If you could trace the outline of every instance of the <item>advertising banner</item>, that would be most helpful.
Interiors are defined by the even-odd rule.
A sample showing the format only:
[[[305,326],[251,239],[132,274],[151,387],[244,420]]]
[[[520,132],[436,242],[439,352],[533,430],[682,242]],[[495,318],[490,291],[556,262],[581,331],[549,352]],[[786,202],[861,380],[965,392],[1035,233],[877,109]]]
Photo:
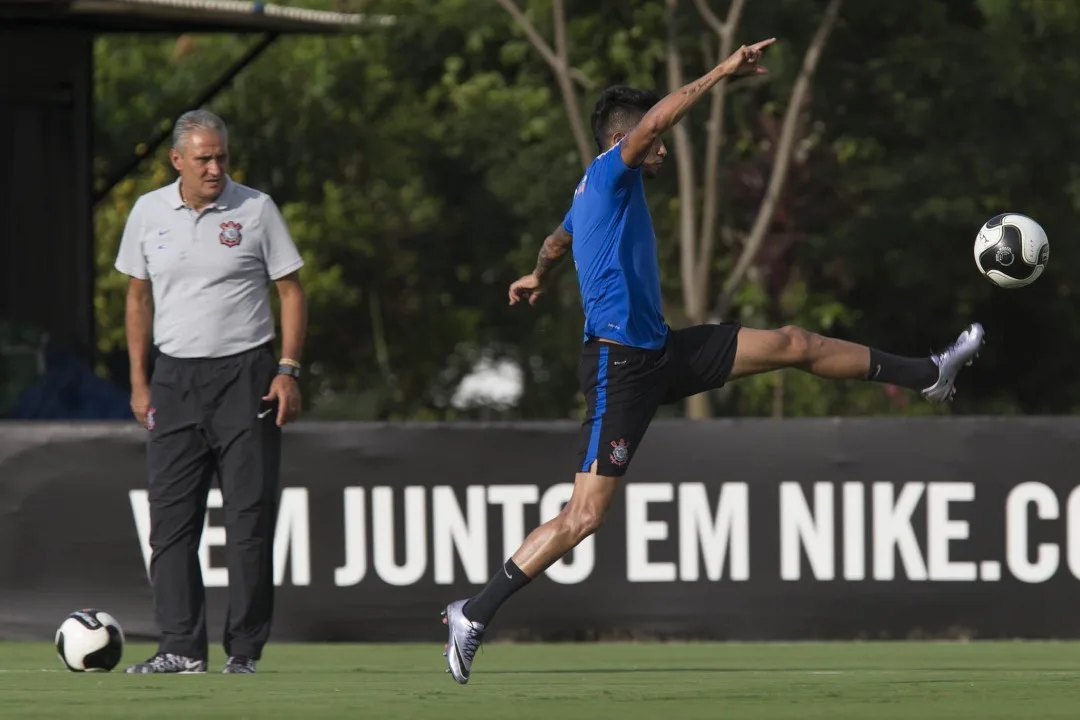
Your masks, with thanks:
[[[657,421],[647,435],[601,529],[509,601],[490,628],[491,639],[591,639],[649,637],[760,640],[941,637],[1080,637],[1080,622],[1071,601],[1080,585],[1080,500],[1075,459],[1080,453],[1080,419],[1062,418],[868,419]],[[275,640],[332,641],[444,641],[439,613],[448,601],[473,595],[537,524],[555,516],[573,492],[576,423],[468,424],[301,423],[286,430],[275,552]],[[84,606],[113,612],[131,637],[156,637],[147,575],[149,523],[144,458],[145,430],[126,424],[7,424],[0,424],[0,639],[49,639],[66,613]],[[228,584],[221,494],[212,490],[199,560],[208,591],[212,637],[220,637]]]

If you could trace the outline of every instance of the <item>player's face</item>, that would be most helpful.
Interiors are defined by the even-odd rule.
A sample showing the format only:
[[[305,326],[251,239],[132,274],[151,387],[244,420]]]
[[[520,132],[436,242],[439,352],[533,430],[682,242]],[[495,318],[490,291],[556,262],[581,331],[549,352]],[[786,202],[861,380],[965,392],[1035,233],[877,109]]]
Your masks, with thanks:
[[[182,151],[173,150],[170,156],[174,167],[180,176],[184,197],[189,201],[213,201],[223,190],[228,164],[228,149],[224,138],[218,133],[211,131],[195,130],[188,135]]]
[[[653,144],[648,155],[642,165],[643,173],[646,178],[656,178],[659,172],[667,155],[667,149],[661,138],[657,138]],[[612,135],[610,148],[621,140],[626,135],[622,133]]]
[[[643,171],[647,178],[656,178],[667,154],[667,149],[661,138],[657,138],[643,164]]]

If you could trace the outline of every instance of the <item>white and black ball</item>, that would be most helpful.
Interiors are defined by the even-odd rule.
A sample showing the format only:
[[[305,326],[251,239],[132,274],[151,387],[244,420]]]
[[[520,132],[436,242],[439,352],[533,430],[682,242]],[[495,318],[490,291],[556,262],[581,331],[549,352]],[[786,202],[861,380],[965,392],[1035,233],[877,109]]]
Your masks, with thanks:
[[[1046,266],[1049,256],[1049,243],[1045,231],[1036,221],[1024,215],[1013,213],[1004,213],[991,218],[980,228],[974,244],[974,256],[977,267],[981,274],[998,287],[1012,289],[1028,286],[1040,277]]]
[[[55,641],[56,650],[60,659],[68,669],[74,672],[108,672],[115,668],[120,662],[123,652],[125,640],[123,631],[120,625],[112,615],[96,609],[83,609],[74,612],[67,616],[56,632]]]

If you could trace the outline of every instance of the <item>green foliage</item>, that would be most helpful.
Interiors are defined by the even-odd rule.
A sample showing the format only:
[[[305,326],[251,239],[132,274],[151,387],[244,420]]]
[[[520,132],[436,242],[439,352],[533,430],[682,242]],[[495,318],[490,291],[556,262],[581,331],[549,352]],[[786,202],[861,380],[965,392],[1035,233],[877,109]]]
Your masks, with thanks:
[[[497,417],[576,417],[580,410],[575,367],[582,320],[572,267],[563,267],[552,291],[537,307],[507,307],[506,286],[532,267],[542,239],[561,220],[582,169],[553,72],[506,12],[494,0],[371,0],[364,11],[397,14],[397,25],[353,37],[283,37],[209,105],[230,123],[234,178],[271,193],[283,210],[307,263],[303,275],[312,313],[305,391],[312,417],[408,419],[492,416],[452,405],[453,389],[479,358],[511,358],[523,368],[526,389],[520,403]],[[1078,97],[1080,62],[1072,33],[1080,22],[1080,6],[1070,2],[973,0],[848,0],[816,76],[803,155],[793,173],[761,261],[738,296],[743,323],[760,328],[791,323],[899,352],[921,354],[948,341],[973,318],[987,324],[990,346],[964,378],[955,412],[1069,412],[1080,405],[1080,381],[1068,367],[1080,330],[1072,320],[1078,258],[1069,241],[1069,227],[1080,205]],[[100,183],[255,41],[252,37],[212,36],[99,38],[95,58],[97,106],[95,179]],[[728,102],[721,188],[722,223],[738,231],[750,228],[770,168],[769,129],[777,124],[820,9],[812,3],[772,0],[749,3],[737,41],[779,36],[769,55],[770,83],[735,93]],[[568,43],[583,116],[601,87],[621,81],[665,90],[663,2],[568,2]],[[793,371],[737,382],[717,394],[719,413],[752,415],[907,414],[938,412],[908,393],[873,384],[830,384]],[[997,291],[977,275],[970,254],[975,231],[988,216],[1005,210],[1029,213],[1045,225],[1052,243],[1050,268],[1039,284],[1020,292]],[[123,352],[123,280],[111,269],[124,221],[136,196],[173,178],[163,147],[103,200],[96,210],[99,350],[104,354]],[[666,312],[680,325],[682,290],[675,233],[678,205],[673,169],[648,188],[660,245]],[[706,67],[702,49],[716,44],[690,3],[680,3],[680,41],[688,80]],[[553,38],[551,2],[518,0],[541,36]],[[724,239],[711,266],[716,286],[733,263],[739,243]],[[687,118],[697,154],[705,149],[704,106]]]

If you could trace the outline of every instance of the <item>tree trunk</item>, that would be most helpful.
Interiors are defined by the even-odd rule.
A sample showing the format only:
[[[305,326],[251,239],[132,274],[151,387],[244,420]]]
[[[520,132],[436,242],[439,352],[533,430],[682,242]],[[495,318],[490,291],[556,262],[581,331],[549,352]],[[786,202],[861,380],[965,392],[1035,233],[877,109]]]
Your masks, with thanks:
[[[782,190],[795,146],[799,115],[803,109],[818,62],[839,14],[842,0],[830,0],[820,24],[805,54],[801,68],[791,92],[785,113],[779,142],[776,149],[771,177],[753,225],[739,259],[724,283],[712,315],[718,321],[725,319],[731,311],[735,294],[742,282],[768,232],[780,194]]]
[[[775,419],[781,419],[784,415],[785,381],[787,372],[782,370],[775,373],[773,390],[772,407],[772,417]]]
[[[706,392],[686,398],[686,410],[685,414],[688,419],[707,419],[712,417],[712,409],[709,395]]]
[[[529,41],[541,55],[554,73],[562,98],[568,121],[583,168],[587,167],[594,156],[589,138],[590,134],[581,112],[576,90],[574,86],[575,82],[591,89],[593,84],[585,75],[569,64],[566,37],[566,23],[563,0],[555,0],[553,4],[554,28],[556,49],[552,49],[513,0],[496,0],[511,16],[522,30]]]

